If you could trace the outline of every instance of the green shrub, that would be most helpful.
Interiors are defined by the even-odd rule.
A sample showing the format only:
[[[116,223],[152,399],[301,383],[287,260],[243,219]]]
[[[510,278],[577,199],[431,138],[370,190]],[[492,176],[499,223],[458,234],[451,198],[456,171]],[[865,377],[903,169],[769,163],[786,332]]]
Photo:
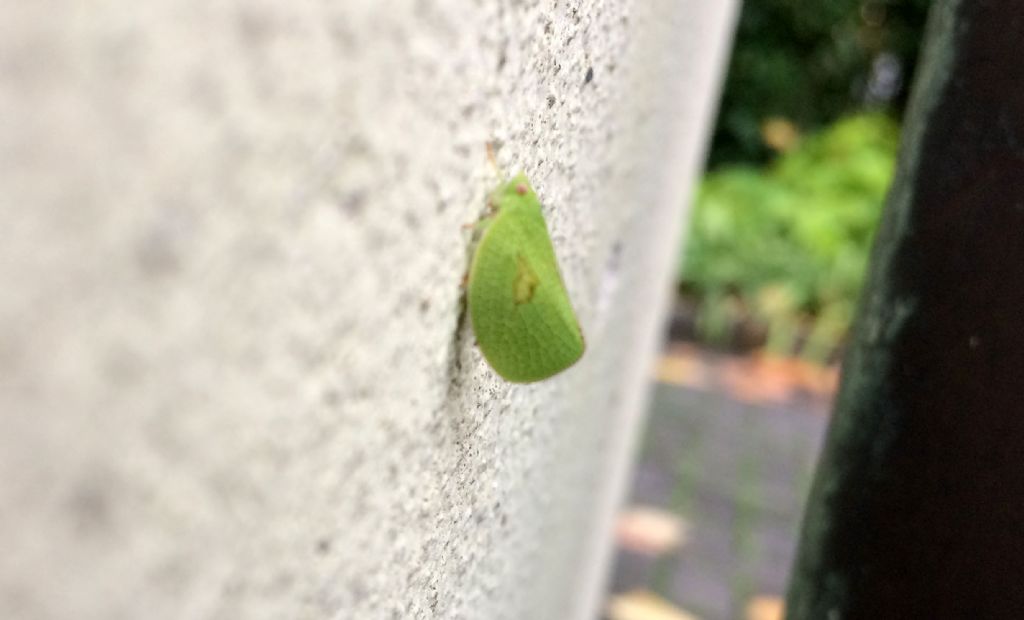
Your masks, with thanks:
[[[843,119],[819,134],[806,138],[764,170],[744,165],[724,167],[706,176],[698,192],[683,260],[681,284],[699,297],[698,328],[705,339],[719,343],[736,321],[752,320],[766,328],[768,348],[782,354],[799,352],[807,358],[825,359],[845,335],[865,272],[870,245],[893,170],[898,140],[898,125],[884,114],[866,114]]]
[[[844,115],[854,113],[868,105],[880,105],[899,115],[902,110],[931,0],[747,0],[743,2],[709,158],[710,169],[738,162],[764,163],[776,154],[762,139],[761,128],[766,119],[784,116],[803,131],[816,131]],[[878,61],[885,59],[896,64],[895,82],[889,90],[871,88]]]

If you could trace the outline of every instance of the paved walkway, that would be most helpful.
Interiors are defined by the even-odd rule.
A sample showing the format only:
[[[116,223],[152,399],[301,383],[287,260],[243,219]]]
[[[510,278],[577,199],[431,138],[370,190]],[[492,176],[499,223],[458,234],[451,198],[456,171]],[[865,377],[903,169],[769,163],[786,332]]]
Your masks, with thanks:
[[[632,485],[631,503],[658,506],[681,516],[689,526],[689,538],[679,549],[657,559],[622,549],[618,552],[611,590],[619,593],[641,588],[653,591],[704,620],[744,619],[747,602],[758,595],[783,596],[795,547],[803,500],[810,484],[816,458],[827,423],[824,403],[772,407],[740,403],[721,393],[706,392],[660,383],[654,393],[645,441]]]

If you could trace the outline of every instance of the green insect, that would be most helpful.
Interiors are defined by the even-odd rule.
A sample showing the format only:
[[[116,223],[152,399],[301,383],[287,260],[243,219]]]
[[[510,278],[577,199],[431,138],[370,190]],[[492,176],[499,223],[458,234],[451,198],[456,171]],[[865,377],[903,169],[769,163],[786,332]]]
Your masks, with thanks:
[[[585,346],[583,336],[560,273],[540,203],[525,174],[521,173],[493,190],[489,203],[495,213],[483,221],[484,229],[470,267],[467,298],[471,320],[478,344],[486,360],[498,374],[510,382],[525,383],[546,379],[573,365],[583,354]]]

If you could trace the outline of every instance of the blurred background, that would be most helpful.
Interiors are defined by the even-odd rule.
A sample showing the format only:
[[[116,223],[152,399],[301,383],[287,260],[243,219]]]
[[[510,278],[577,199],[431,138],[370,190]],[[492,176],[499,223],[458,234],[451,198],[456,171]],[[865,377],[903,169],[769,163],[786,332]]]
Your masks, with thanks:
[[[898,149],[901,121],[930,2],[923,0],[745,0],[706,170],[695,197],[678,271],[678,292],[628,504],[617,525],[617,556],[605,614],[608,620],[781,619],[785,589],[802,511],[838,377],[839,366]]]

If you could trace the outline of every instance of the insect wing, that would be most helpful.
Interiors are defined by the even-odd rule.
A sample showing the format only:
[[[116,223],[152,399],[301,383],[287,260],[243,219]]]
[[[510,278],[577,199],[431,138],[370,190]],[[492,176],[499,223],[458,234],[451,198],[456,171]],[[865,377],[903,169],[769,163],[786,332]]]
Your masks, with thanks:
[[[545,379],[569,367],[581,357],[584,347],[581,331],[559,271],[547,227],[535,198],[533,203],[518,201],[503,207],[485,231],[476,251],[471,269],[468,299],[473,328],[482,353],[499,375],[512,382],[530,382]]]

